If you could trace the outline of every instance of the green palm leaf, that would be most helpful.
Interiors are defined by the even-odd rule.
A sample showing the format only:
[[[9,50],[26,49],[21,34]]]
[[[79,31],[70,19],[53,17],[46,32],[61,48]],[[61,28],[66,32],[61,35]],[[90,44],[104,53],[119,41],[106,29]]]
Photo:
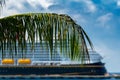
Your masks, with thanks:
[[[49,50],[51,59],[55,53],[54,51],[58,49],[60,50],[61,55],[63,55],[68,58],[68,57],[72,60],[78,60],[82,62],[84,62],[86,58],[89,60],[89,54],[86,41],[88,41],[89,45],[93,50],[93,46],[88,36],[83,29],[72,20],[69,16],[65,15],[60,15],[52,13],[53,14],[47,13],[31,13],[27,14],[23,14],[11,16],[3,18],[0,19],[0,50],[3,56],[6,53],[4,52],[6,49],[10,50],[10,54],[12,54],[12,57],[17,55],[17,54],[22,52],[23,57],[24,59],[25,57],[25,53],[26,53],[28,48],[26,47],[28,46],[27,43],[29,43],[32,51],[36,48],[35,47],[36,42],[39,42],[42,47]],[[13,54],[11,53],[15,53],[15,55]],[[46,47],[42,46],[45,45]],[[20,50],[21,52],[19,52]],[[13,52],[14,51],[16,52]]]

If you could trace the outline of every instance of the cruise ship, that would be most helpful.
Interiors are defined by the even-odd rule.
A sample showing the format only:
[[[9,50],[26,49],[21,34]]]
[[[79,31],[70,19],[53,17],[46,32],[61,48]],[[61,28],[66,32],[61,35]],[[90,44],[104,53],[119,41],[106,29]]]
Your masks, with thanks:
[[[10,54],[6,54],[4,55],[5,59],[0,58],[1,59],[0,62],[1,62],[0,67],[0,75],[105,75],[107,72],[105,68],[104,63],[101,62],[102,58],[99,54],[94,51],[89,51],[90,59],[89,63],[83,64],[79,61],[71,61],[70,59],[63,56],[57,51],[55,52],[58,54],[54,54],[51,60],[49,52],[49,50],[45,50],[41,49],[38,48],[39,44],[37,45],[34,51],[35,52],[31,52],[31,51],[32,50],[28,49],[26,54],[25,55],[26,58],[24,59],[21,57],[24,55],[20,54],[16,55],[18,56],[12,55],[14,58],[14,59],[9,58],[12,56]],[[88,62],[88,60],[87,58],[85,62]]]
[[[96,52],[92,49],[88,50],[86,42],[87,39],[90,45],[92,45],[90,40],[89,39],[89,38],[81,26],[77,25],[69,16],[61,14],[47,13],[32,13],[30,14],[23,14],[2,18],[0,20],[0,75],[105,75],[107,72],[105,68],[104,63],[100,60],[102,60],[102,57]]]

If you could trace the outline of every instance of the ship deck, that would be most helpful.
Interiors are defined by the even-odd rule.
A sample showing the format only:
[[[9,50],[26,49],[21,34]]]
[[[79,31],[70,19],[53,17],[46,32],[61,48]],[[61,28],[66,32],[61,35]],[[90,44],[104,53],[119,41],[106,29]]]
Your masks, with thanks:
[[[54,63],[47,65],[49,64],[0,64],[0,67],[103,67],[104,63],[98,62],[99,63],[95,63],[83,64],[52,64]]]

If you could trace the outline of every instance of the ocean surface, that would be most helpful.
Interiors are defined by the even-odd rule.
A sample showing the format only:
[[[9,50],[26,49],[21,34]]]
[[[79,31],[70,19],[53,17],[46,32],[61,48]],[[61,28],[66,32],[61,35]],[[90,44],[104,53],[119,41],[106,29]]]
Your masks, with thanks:
[[[9,76],[0,76],[0,80],[4,80],[2,79],[7,80],[18,80],[22,79],[27,80],[120,80],[120,73],[110,73],[110,76],[105,77],[101,76],[103,77],[99,76],[101,77],[97,76],[96,77],[94,76],[95,77],[91,76],[93,77],[89,76],[79,76],[81,77],[77,76],[78,77],[72,76],[73,77],[69,76],[64,76],[66,77],[62,76],[58,77],[56,76],[52,77],[52,76],[47,77],[49,76],[43,76],[45,77],[41,76],[34,76],[36,75],[30,76],[13,76],[15,75],[11,76],[7,75]]]
[[[109,79],[105,78],[58,78],[60,77],[56,78],[48,78],[50,77],[46,78],[22,78],[24,77],[20,78],[19,77],[17,78],[0,78],[0,80],[4,79],[5,80],[18,80],[22,79],[27,80],[120,80],[120,77],[119,79],[117,78],[107,78]]]
[[[87,78],[89,79],[66,79],[68,78],[62,79],[57,78],[55,79],[51,79],[47,78],[47,79],[36,78],[32,79],[26,78],[20,78],[12,79],[14,78],[10,79],[12,78],[9,78],[5,79],[4,80],[22,80],[20,79],[24,80],[120,80],[120,79],[110,78],[112,79],[96,79],[98,78],[92,79]],[[1,79],[0,80],[3,80],[3,78]]]

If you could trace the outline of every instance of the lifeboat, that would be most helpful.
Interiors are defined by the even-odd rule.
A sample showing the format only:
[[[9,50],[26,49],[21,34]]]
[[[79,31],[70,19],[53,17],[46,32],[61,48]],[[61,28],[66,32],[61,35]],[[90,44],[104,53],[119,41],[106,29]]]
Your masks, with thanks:
[[[31,60],[29,59],[19,59],[18,62],[18,64],[31,64]]]
[[[14,60],[12,59],[3,59],[2,62],[2,64],[14,64]]]

